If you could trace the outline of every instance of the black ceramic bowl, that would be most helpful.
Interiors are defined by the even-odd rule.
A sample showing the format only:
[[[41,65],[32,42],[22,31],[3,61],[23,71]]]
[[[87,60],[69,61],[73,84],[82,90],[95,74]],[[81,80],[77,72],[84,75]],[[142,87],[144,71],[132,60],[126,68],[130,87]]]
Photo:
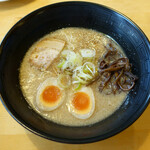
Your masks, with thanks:
[[[130,125],[140,116],[147,106],[149,102],[150,86],[150,43],[144,34],[135,23],[133,23],[130,19],[119,13],[111,9],[101,5],[84,2],[65,2],[63,3],[59,3],[47,6],[37,10],[28,15],[18,22],[8,33],[1,44],[0,51],[0,90],[2,102],[7,110],[15,120],[27,129],[40,136],[55,141],[67,143],[86,143],[93,142],[104,139],[114,135],[128,127]],[[22,94],[19,83],[19,70],[20,64],[25,54],[30,46],[41,37],[50,32],[64,27],[81,27],[93,29],[107,34],[116,40],[122,47],[124,51],[133,65],[133,73],[137,75],[139,78],[133,90],[128,95],[125,102],[122,105],[116,112],[106,119],[93,125],[82,127],[71,127],[60,125],[44,119],[31,109]]]

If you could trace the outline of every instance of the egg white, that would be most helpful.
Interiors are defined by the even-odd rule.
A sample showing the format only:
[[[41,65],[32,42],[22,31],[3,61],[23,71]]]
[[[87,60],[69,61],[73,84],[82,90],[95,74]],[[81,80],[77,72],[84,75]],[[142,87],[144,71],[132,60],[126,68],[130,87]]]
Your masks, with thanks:
[[[87,94],[89,96],[90,100],[90,104],[88,109],[84,110],[81,111],[76,109],[72,103],[73,97],[75,93],[73,93],[70,100],[68,106],[67,104],[69,112],[74,116],[79,119],[86,119],[92,116],[93,113],[95,109],[95,100],[93,90],[89,87],[82,87],[81,89],[76,92],[78,92],[83,92]]]
[[[65,98],[65,93],[64,89],[59,86],[57,82],[57,78],[52,77],[47,79],[42,83],[40,84],[37,90],[36,101],[37,106],[40,110],[45,111],[51,111],[57,109],[63,102]],[[42,96],[41,95],[43,91],[44,91],[47,86],[55,86],[59,88],[61,92],[61,96],[57,102],[50,104],[47,103],[42,100]]]

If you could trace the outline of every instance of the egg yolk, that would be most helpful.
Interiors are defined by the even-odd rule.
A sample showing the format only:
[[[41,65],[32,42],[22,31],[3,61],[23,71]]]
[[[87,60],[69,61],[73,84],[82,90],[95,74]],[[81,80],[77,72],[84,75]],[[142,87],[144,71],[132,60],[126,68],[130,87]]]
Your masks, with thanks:
[[[82,92],[78,92],[74,94],[73,101],[72,102],[74,106],[76,109],[81,111],[85,110],[89,107],[90,103],[90,99],[88,95],[86,93]]]
[[[50,103],[54,103],[59,100],[60,96],[61,98],[61,93],[60,89],[56,86],[47,86],[42,93],[42,97],[44,101],[45,102]]]

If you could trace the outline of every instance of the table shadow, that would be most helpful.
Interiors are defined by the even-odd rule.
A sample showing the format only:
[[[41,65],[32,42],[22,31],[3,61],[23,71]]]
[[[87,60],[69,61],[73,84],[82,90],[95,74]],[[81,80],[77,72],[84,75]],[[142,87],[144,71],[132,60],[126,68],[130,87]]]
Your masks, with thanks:
[[[9,0],[5,1],[0,1],[0,10],[8,10],[17,8],[28,4],[34,2],[32,1],[37,1],[35,0]]]
[[[108,150],[112,149],[119,150],[139,150],[141,146],[142,146],[148,135],[148,134],[147,130],[139,132],[135,132],[134,125],[133,125],[129,127],[129,128],[122,132],[112,137],[105,140],[93,143],[85,144],[66,144],[54,142],[40,137],[36,135],[32,134],[27,134],[28,137],[37,148],[37,150],[43,150],[47,149],[54,150],[91,150],[100,150],[98,149],[104,150]]]

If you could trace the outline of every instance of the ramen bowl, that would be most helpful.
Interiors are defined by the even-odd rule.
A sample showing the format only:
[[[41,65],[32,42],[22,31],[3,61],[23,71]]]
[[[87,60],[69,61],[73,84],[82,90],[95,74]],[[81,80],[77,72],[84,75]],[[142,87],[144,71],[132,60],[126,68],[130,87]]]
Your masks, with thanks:
[[[6,109],[13,118],[24,127],[35,134],[50,140],[66,143],[89,143],[105,139],[114,135],[120,132],[132,124],[136,119],[137,120],[146,108],[149,102],[150,84],[150,44],[146,36],[138,26],[128,18],[122,14],[114,10],[104,6],[92,3],[84,2],[61,2],[63,3],[58,3],[41,8],[33,12],[26,16],[13,26],[7,34],[1,44],[0,51],[0,90],[2,102]],[[98,31],[107,34],[120,44],[133,66],[133,73],[139,77],[134,88],[129,93],[124,102],[117,111],[107,118],[101,121],[91,125],[78,127],[61,125],[47,120],[42,117],[31,108],[25,99],[20,88],[19,79],[19,70],[21,62],[25,54],[32,44],[45,35],[51,32],[66,27],[80,27],[97,30]]]

